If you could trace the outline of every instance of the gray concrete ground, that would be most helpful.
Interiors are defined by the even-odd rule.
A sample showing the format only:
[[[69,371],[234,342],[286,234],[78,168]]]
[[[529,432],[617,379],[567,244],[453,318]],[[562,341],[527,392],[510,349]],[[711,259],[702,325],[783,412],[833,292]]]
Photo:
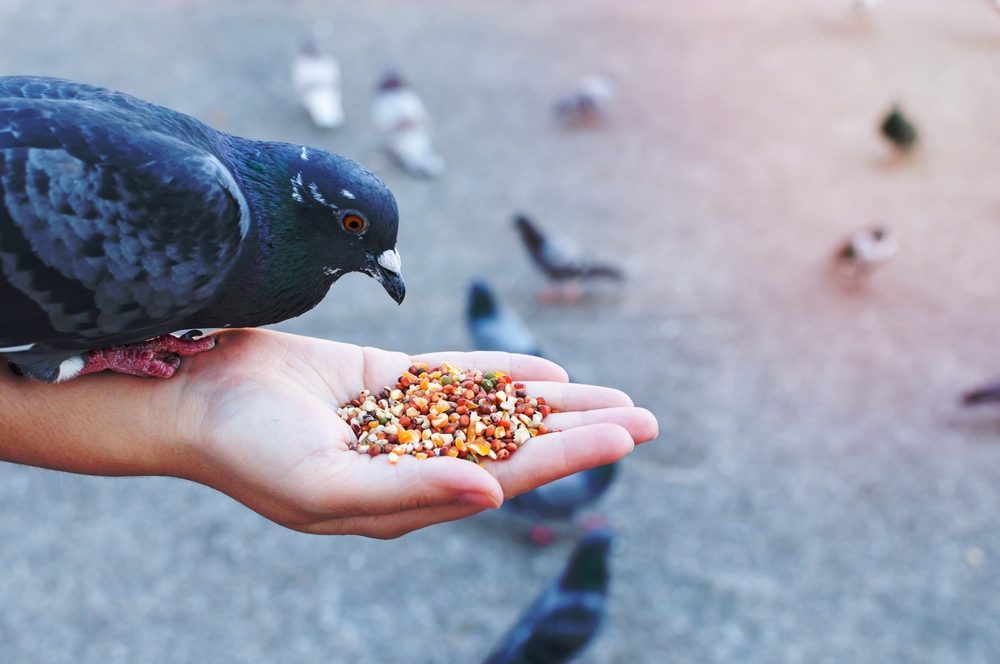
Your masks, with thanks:
[[[505,298],[530,319],[546,347],[581,380],[622,387],[661,418],[662,440],[634,453],[604,507],[619,535],[610,620],[589,662],[988,662],[1000,659],[1000,533],[1000,410],[962,413],[955,397],[965,386],[998,373],[1000,200],[994,180],[998,171],[1000,19],[985,2],[886,2],[869,21],[855,20],[839,2],[426,2],[9,2],[0,5],[0,73],[47,73],[113,86],[198,116],[237,134],[318,144],[366,161],[387,177],[403,209],[401,243],[410,292],[398,310],[370,279],[348,276],[319,308],[282,329],[411,351],[468,346],[460,316],[467,276],[504,273]],[[570,542],[539,552],[523,546],[512,523],[495,513],[387,542],[306,536],[283,530],[209,489],[169,479],[103,479],[0,466],[0,659],[16,662],[474,662],[485,654],[527,601],[560,566]],[[541,308],[530,297],[538,285],[508,225],[512,210],[527,209],[630,264],[629,288],[574,308]],[[434,113],[449,172],[439,181],[420,182],[395,172],[378,151],[366,116],[370,91],[382,67],[401,64]],[[313,131],[291,99],[288,62],[300,35],[314,29],[341,59],[346,75],[348,125],[336,134]],[[880,220],[899,229],[901,255],[861,293],[845,293],[831,279],[827,264],[834,242],[854,227]],[[622,100],[610,127],[590,133],[564,133],[550,126],[547,106],[580,75],[601,68],[619,73]],[[926,140],[916,159],[894,164],[873,131],[878,117],[897,98],[910,109]]]

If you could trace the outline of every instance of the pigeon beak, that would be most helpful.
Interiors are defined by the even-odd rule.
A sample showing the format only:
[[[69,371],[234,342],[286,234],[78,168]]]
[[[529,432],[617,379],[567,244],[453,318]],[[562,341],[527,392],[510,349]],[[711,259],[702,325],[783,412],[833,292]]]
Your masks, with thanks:
[[[393,249],[384,251],[377,258],[369,273],[375,279],[381,284],[386,291],[398,304],[402,303],[405,297],[405,283],[400,273],[401,265],[401,260],[397,251]]]

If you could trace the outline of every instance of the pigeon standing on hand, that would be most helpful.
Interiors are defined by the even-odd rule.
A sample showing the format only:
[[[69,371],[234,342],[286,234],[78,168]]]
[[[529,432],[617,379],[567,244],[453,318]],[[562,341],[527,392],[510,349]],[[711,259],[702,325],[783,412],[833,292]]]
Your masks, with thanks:
[[[517,314],[512,311],[502,308],[492,290],[484,282],[478,281],[472,284],[469,291],[467,314],[467,323],[469,332],[477,349],[482,350],[494,350],[522,354],[542,356],[535,337]]]
[[[293,83],[297,96],[309,115],[313,123],[320,129],[332,129],[341,125],[345,117],[342,101],[341,71],[337,62],[332,56],[322,53],[315,42],[311,39],[304,42],[293,63],[292,72]]]
[[[250,140],[222,133],[184,114],[115,91],[59,79],[35,77],[0,77],[0,303],[0,355],[28,376],[52,382],[106,369],[139,376],[171,377],[182,357],[213,348],[216,337],[174,337],[168,333],[184,329],[260,326],[297,316],[316,306],[339,276],[358,271],[373,276],[398,303],[406,295],[396,245],[398,213],[394,196],[378,177],[351,159],[306,146]]]
[[[609,581],[609,557],[613,536],[609,530],[603,528],[594,530],[584,535],[573,551],[561,575],[550,584],[521,617],[516,625],[506,636],[497,650],[487,659],[486,664],[563,664],[580,655],[596,636],[605,618]]]
[[[583,282],[597,279],[623,280],[624,274],[618,267],[597,261],[587,256],[566,240],[544,233],[526,216],[522,214],[515,216],[515,225],[532,260],[547,278],[547,287],[542,293],[542,301],[575,301],[581,299]]]
[[[880,127],[881,134],[900,152],[909,152],[915,147],[918,141],[918,134],[916,129],[909,119],[904,115],[899,104],[896,104],[885,117]]]
[[[609,74],[596,74],[584,78],[573,93],[557,101],[553,109],[556,117],[563,125],[578,127],[595,125],[607,117],[609,108],[613,102],[615,94],[615,85],[614,80]]]
[[[851,235],[838,250],[835,257],[837,263],[848,276],[854,278],[866,275],[887,262],[895,255],[898,249],[898,243],[895,237],[884,226],[875,226],[870,228],[860,230]]]
[[[405,170],[413,175],[421,177],[436,177],[444,172],[444,160],[435,150],[431,140],[430,117],[423,103],[411,86],[397,72],[390,72],[384,76],[376,91],[372,108],[372,120],[387,153]]]

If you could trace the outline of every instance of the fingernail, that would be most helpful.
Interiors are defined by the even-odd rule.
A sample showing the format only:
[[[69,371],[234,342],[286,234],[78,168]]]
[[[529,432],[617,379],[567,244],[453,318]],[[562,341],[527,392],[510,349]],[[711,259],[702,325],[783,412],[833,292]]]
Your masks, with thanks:
[[[457,502],[484,508],[496,508],[498,505],[493,497],[487,494],[476,492],[467,492],[460,494],[457,498]]]

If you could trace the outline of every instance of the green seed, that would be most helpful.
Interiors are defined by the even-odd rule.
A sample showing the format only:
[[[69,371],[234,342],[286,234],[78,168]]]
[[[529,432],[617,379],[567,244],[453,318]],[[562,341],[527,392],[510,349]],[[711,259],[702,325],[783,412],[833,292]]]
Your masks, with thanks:
[[[484,378],[491,381],[495,381],[497,375],[493,372],[489,372],[484,375]]]
[[[494,389],[494,383],[489,379],[484,379],[482,383],[482,388],[488,392]]]
[[[442,376],[440,379],[440,384],[447,386],[447,385],[451,385],[453,381],[451,377],[449,376]]]

